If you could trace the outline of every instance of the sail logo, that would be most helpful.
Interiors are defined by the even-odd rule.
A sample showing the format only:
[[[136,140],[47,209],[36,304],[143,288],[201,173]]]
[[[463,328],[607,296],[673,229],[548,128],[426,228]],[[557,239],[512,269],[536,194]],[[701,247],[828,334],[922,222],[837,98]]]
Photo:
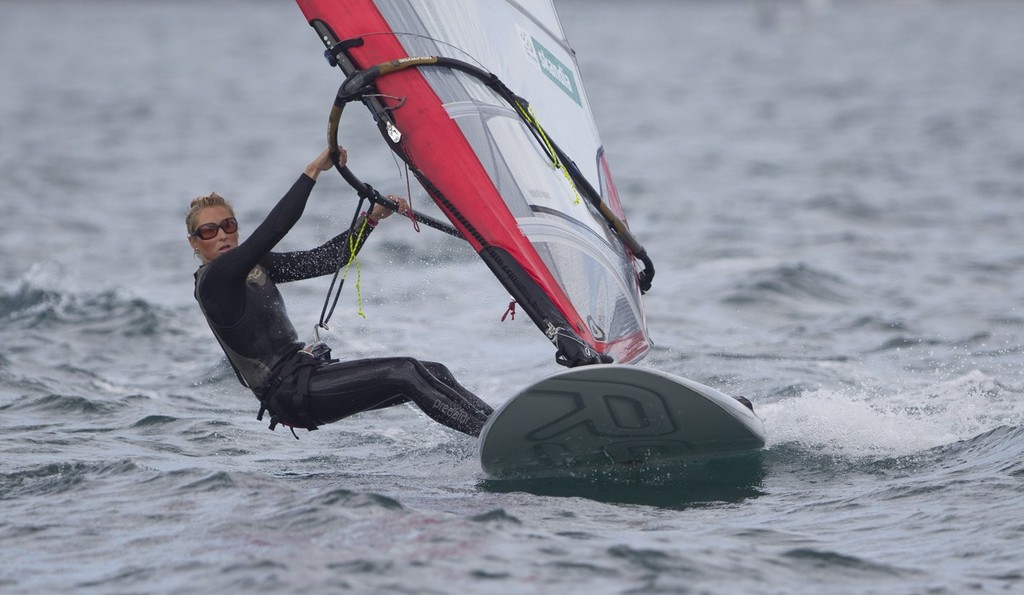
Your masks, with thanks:
[[[530,60],[536,64],[546,76],[560,88],[578,105],[582,106],[579,90],[573,71],[560,60],[535,38],[520,28],[519,33],[525,50]]]

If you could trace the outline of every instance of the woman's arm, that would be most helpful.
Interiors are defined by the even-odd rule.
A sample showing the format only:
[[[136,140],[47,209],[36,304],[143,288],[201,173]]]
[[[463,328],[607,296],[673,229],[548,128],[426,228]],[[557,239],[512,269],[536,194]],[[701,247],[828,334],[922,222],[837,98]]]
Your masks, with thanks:
[[[218,324],[230,325],[241,317],[244,307],[245,280],[249,273],[291,229],[302,215],[311,191],[320,172],[334,166],[326,149],[308,165],[286,194],[282,197],[264,220],[244,242],[212,261],[198,290],[207,312]],[[342,148],[340,160],[343,165],[348,158]]]
[[[318,247],[311,250],[268,254],[264,261],[272,280],[279,283],[301,280],[334,273],[341,266],[361,250],[368,236],[380,220],[389,216],[393,211],[382,205],[376,204],[370,213],[359,217],[351,228]],[[408,212],[408,203],[406,199],[389,195],[389,199],[399,204],[399,211]]]

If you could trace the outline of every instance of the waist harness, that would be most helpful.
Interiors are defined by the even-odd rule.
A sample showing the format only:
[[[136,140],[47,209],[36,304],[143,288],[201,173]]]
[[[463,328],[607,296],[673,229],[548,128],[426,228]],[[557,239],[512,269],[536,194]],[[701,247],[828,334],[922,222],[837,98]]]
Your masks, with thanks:
[[[275,375],[262,391],[256,394],[261,406],[256,419],[262,422],[265,412],[270,414],[269,430],[274,431],[278,425],[288,426],[293,435],[298,439],[295,428],[302,428],[312,431],[318,429],[318,425],[305,406],[305,402],[308,395],[310,379],[314,370],[322,365],[335,361],[330,358],[330,348],[326,345],[318,342],[304,348],[282,362]],[[294,378],[294,390],[282,390],[282,386],[289,385]],[[290,397],[290,402],[287,407],[283,402]]]

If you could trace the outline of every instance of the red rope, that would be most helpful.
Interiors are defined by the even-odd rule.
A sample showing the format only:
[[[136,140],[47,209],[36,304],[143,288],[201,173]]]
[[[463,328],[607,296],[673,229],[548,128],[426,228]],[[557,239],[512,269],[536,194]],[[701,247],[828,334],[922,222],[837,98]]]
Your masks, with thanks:
[[[515,320],[516,306],[516,300],[511,300],[507,309],[503,316],[500,318],[503,323],[507,317],[511,316],[511,320]]]

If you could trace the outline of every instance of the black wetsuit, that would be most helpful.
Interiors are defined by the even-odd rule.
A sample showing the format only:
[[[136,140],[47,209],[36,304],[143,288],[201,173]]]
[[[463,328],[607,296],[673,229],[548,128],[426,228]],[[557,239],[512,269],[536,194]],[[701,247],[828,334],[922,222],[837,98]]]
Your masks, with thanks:
[[[372,228],[362,216],[352,228],[313,250],[284,253],[270,252],[300,218],[315,181],[304,173],[248,239],[195,272],[195,297],[240,380],[255,393],[271,417],[271,429],[278,423],[310,429],[357,413],[412,401],[437,422],[477,437],[492,408],[459,384],[444,365],[405,357],[379,358],[341,362],[329,359],[330,354],[315,356],[303,350],[276,284],[334,273],[341,261],[349,259],[350,245],[358,252]]]

